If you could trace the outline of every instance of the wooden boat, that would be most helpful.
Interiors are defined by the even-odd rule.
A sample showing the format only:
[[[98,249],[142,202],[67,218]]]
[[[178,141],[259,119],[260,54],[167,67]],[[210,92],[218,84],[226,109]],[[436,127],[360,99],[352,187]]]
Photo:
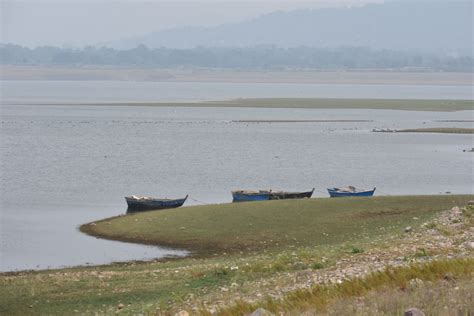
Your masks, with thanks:
[[[294,199],[311,198],[312,195],[315,189],[314,188],[310,191],[304,192],[296,192],[276,191],[271,191],[273,190],[265,191],[259,191],[262,192],[268,193],[270,194],[269,199],[271,200],[290,199]]]
[[[311,191],[305,192],[290,192],[282,191],[262,190],[256,191],[242,190],[232,191],[233,202],[254,201],[276,200],[285,199],[293,199],[310,198],[314,191],[314,187]]]
[[[159,199],[150,197],[142,196],[137,196],[133,195],[131,196],[125,197],[128,207],[127,212],[133,212],[149,210],[159,210],[163,209],[176,208],[182,206],[185,202],[189,195],[181,199]]]
[[[270,194],[266,192],[258,191],[242,190],[238,190],[236,191],[232,191],[233,201],[234,202],[239,202],[258,201],[265,201],[270,199]]]
[[[374,186],[373,190],[364,190],[358,189],[352,186],[350,186],[346,188],[329,188],[327,189],[330,196],[331,197],[366,197],[373,196],[374,193],[376,189]]]

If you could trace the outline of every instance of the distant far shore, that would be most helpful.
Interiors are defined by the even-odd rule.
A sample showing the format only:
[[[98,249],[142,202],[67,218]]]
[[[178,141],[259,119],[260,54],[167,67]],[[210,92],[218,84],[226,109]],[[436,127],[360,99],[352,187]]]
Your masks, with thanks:
[[[340,99],[308,98],[242,98],[238,99],[217,101],[191,102],[115,102],[63,103],[65,102],[55,104],[51,103],[43,104],[37,103],[36,105],[91,106],[127,106],[168,107],[220,107],[224,108],[229,107],[252,108],[292,108],[315,109],[364,109],[387,110],[426,111],[440,111],[445,112],[469,110],[474,110],[474,100],[412,100],[390,99]]]
[[[318,70],[242,70],[190,69],[138,68],[111,66],[79,66],[75,67],[53,66],[35,66],[1,65],[1,80],[60,80],[83,81],[140,81],[163,82],[216,82],[239,83],[284,83],[307,84],[365,84],[400,85],[473,85],[474,73],[445,72],[422,72],[415,69],[399,70],[390,71],[377,69],[328,71]]]

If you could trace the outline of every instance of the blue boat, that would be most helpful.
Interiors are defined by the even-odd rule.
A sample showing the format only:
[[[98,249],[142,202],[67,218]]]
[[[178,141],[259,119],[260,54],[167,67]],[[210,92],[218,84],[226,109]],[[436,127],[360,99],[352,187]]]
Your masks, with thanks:
[[[266,191],[253,191],[243,190],[240,190],[236,191],[232,191],[233,201],[234,202],[240,202],[259,201],[265,201],[270,200],[270,193]]]
[[[374,186],[373,190],[361,190],[356,188],[352,186],[350,186],[346,188],[329,188],[327,189],[330,196],[331,197],[368,197],[373,196],[374,193],[376,189]]]
[[[185,202],[188,196],[180,199],[159,199],[150,197],[140,196],[136,196],[132,195],[132,196],[125,197],[126,201],[128,205],[127,213],[138,212],[136,211],[157,210],[181,207]]]

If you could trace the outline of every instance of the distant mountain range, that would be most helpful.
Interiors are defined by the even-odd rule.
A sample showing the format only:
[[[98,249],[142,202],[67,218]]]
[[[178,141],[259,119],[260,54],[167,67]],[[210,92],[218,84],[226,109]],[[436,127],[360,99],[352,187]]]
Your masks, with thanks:
[[[303,46],[329,48],[349,46],[354,47],[366,47],[379,50],[383,49],[451,56],[465,55],[473,56],[473,2],[412,2],[398,1],[381,4],[372,4],[361,7],[345,8],[310,9],[285,12],[276,12],[238,23],[226,24],[213,27],[188,27],[165,30],[138,37],[134,37],[105,43],[104,46],[120,49],[130,49],[142,44],[150,48],[166,47],[187,49],[197,47],[249,47],[263,45],[275,45],[282,48]]]

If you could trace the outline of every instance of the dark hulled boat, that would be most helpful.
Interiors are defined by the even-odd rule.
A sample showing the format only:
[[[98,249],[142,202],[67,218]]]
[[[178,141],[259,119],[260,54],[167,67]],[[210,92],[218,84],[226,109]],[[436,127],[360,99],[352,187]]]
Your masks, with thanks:
[[[290,192],[282,191],[262,190],[256,191],[242,190],[232,191],[233,202],[256,201],[276,200],[287,199],[293,199],[310,198],[314,191],[314,187],[311,191],[303,192]]]
[[[179,199],[161,199],[149,197],[141,196],[136,196],[132,195],[132,196],[125,197],[126,201],[128,205],[127,213],[130,212],[135,212],[151,210],[159,210],[163,209],[176,208],[182,206],[185,202],[188,197],[188,194],[186,197]]]
[[[290,199],[294,199],[311,198],[312,195],[315,189],[314,188],[310,191],[304,192],[296,192],[276,191],[271,191],[273,190],[267,191],[259,191],[262,192],[268,192],[269,194],[269,199],[271,200]]]

